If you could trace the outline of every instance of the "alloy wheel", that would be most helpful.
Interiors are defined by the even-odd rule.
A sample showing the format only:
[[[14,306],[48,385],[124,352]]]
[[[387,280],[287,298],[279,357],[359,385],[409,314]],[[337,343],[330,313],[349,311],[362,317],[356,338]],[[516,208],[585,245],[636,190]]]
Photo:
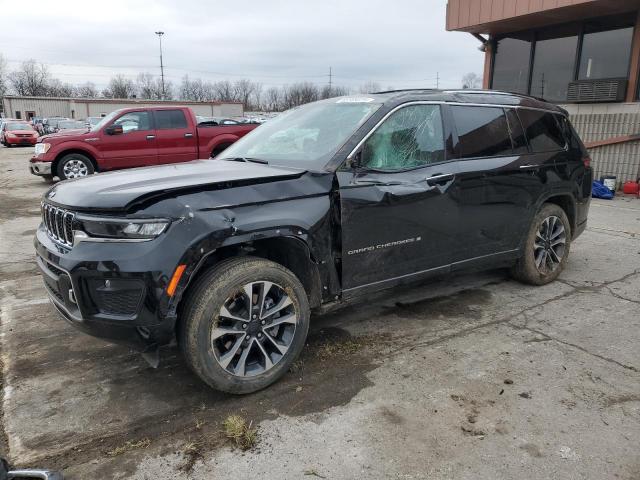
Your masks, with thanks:
[[[534,242],[534,257],[535,265],[538,271],[543,274],[548,274],[556,270],[561,263],[565,253],[567,238],[565,227],[559,217],[555,216],[549,216],[542,221],[539,225]]]
[[[211,345],[216,360],[224,370],[235,376],[248,377],[259,375],[271,369],[282,359],[289,349],[293,340],[298,319],[298,314],[291,298],[281,286],[268,281],[257,281],[246,284],[226,299],[211,329]]]
[[[73,159],[66,162],[63,167],[63,173],[67,179],[83,177],[87,176],[89,172],[88,166],[81,160]]]

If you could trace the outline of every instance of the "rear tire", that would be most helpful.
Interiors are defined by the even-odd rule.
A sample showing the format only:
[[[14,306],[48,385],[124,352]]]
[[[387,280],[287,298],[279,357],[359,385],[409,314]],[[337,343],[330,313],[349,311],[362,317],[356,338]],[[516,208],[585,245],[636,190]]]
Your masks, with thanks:
[[[569,256],[571,237],[571,227],[566,214],[562,208],[554,204],[547,203],[543,205],[533,220],[526,238],[523,255],[511,270],[511,275],[516,279],[524,283],[534,285],[545,285],[555,280],[563,269]]]
[[[76,153],[72,153],[62,157],[57,166],[57,175],[62,180],[85,177],[94,173],[95,169],[91,160],[84,155]]]
[[[309,328],[310,310],[306,293],[301,283],[291,271],[273,261],[252,257],[238,257],[223,261],[202,276],[192,288],[185,301],[178,334],[179,343],[188,365],[202,380],[215,389],[234,394],[251,393],[271,385],[284,375],[303,349]]]

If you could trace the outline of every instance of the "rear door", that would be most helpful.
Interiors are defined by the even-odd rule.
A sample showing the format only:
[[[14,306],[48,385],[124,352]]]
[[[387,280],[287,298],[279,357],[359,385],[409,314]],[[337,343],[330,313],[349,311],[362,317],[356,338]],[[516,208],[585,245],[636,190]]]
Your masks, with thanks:
[[[461,224],[460,235],[466,239],[468,248],[463,257],[458,259],[461,263],[515,253],[526,233],[538,202],[554,172],[554,153],[531,153],[527,141],[528,135],[537,143],[542,143],[540,119],[547,113],[535,110],[523,110],[496,106],[451,105],[456,134],[454,150],[460,161],[459,189]],[[521,117],[526,123],[524,128]]]
[[[194,160],[198,158],[197,132],[195,127],[189,120],[182,109],[153,110],[155,119],[158,151],[158,158],[157,162],[160,164],[175,163]]]
[[[360,166],[357,170],[348,169],[338,172],[341,202],[342,258],[343,289],[348,296],[377,287],[381,288],[400,281],[433,272],[446,271],[458,245],[455,236],[458,221],[457,202],[454,194],[457,168],[446,149],[448,132],[440,104],[416,103],[404,106],[392,113],[370,135],[359,150]]]
[[[142,110],[124,113],[108,125],[103,128],[100,139],[91,144],[101,152],[100,169],[116,169],[154,165],[157,160],[157,150],[152,116],[149,111]],[[114,135],[107,134],[108,126],[122,126],[123,133]]]

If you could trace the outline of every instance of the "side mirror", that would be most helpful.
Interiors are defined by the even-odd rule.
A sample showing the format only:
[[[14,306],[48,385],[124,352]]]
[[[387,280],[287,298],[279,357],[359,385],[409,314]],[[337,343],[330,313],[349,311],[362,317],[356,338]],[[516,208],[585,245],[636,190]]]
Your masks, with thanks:
[[[108,135],[120,135],[124,133],[124,131],[122,125],[111,125],[105,129],[105,133]]]
[[[354,170],[358,170],[361,168],[362,164],[362,150],[361,148],[349,161],[349,167]]]

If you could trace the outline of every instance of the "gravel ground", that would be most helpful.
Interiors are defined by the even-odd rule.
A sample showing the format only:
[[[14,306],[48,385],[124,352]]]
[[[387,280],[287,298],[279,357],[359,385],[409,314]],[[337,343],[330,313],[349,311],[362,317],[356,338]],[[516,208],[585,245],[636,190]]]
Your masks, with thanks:
[[[39,221],[39,198],[48,184],[26,172],[31,149],[0,149],[0,342],[2,364],[2,434],[0,448],[17,465],[61,468],[70,479],[105,478],[165,479],[265,478],[524,479],[640,479],[640,200],[628,198],[592,202],[588,229],[572,246],[571,258],[559,281],[537,289],[511,281],[503,271],[452,277],[381,295],[329,315],[314,318],[306,353],[284,380],[263,392],[239,398],[208,390],[186,368],[174,346],[165,349],[160,369],[152,370],[137,354],[79,333],[58,318],[47,299],[34,262],[32,238]],[[240,414],[258,430],[256,446],[244,452],[226,440],[221,423],[230,414]]]

